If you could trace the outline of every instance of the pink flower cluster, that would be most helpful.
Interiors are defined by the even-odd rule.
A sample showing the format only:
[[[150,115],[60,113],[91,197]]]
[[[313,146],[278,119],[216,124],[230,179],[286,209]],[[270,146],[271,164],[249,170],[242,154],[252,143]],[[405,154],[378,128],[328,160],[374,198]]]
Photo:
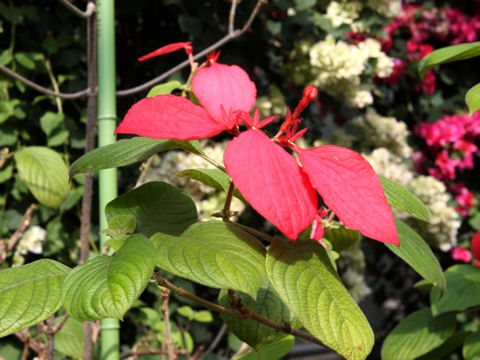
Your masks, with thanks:
[[[408,5],[404,4],[402,13],[393,19],[391,23],[384,27],[385,38],[373,37],[381,43],[383,52],[389,53],[393,44],[394,37],[401,33],[407,36],[406,59],[395,59],[394,69],[390,77],[382,80],[390,84],[398,84],[405,73],[408,63],[417,62],[434,50],[433,43],[435,48],[467,42],[472,42],[478,39],[480,32],[480,13],[470,16],[457,9],[441,9],[435,8],[427,9],[420,5]],[[436,87],[436,79],[432,69],[425,74],[423,81],[415,85],[415,90],[424,92],[428,94],[434,94]],[[365,34],[351,33],[346,35],[354,43],[361,42],[370,36]]]
[[[429,158],[434,158],[434,167],[429,169],[428,173],[440,180],[447,181],[455,179],[458,170],[472,169],[474,166],[474,156],[478,153],[478,149],[474,142],[480,138],[480,113],[476,112],[473,116],[465,115],[458,115],[446,116],[433,123],[421,123],[415,129],[415,134],[423,138],[428,146],[427,154]],[[420,172],[426,172],[422,168],[423,157],[419,156],[416,160],[416,168]]]
[[[475,260],[474,266],[480,267],[480,232],[478,232],[472,237],[471,244],[471,251],[464,247],[458,247],[454,248],[449,252],[453,260],[460,261],[466,263],[471,263],[472,259],[472,253]]]
[[[473,207],[475,198],[473,193],[467,189],[465,185],[461,181],[454,186],[448,190],[455,195],[455,200],[459,203],[455,206],[455,210],[464,217],[468,215],[470,211]]]

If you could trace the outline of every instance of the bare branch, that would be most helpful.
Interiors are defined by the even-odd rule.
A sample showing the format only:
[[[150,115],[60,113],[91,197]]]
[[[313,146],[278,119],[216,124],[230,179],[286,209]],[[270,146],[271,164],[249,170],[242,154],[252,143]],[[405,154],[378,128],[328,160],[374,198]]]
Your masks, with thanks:
[[[2,250],[0,253],[0,265],[6,258],[8,253],[12,251],[17,243],[20,239],[28,226],[29,226],[33,212],[37,205],[33,202],[28,208],[22,218],[18,228],[12,235],[9,239],[7,245],[0,245],[0,250]]]
[[[239,0],[231,0],[232,3],[230,11],[229,19],[229,23],[228,30],[229,34],[233,34],[234,32],[234,22],[237,4],[238,4]]]
[[[197,60],[202,57],[219,48],[233,39],[237,38],[248,30],[261,7],[269,1],[266,0],[258,0],[256,5],[249,18],[241,30],[234,30],[233,25],[234,19],[232,16],[232,10],[234,17],[236,5],[238,0],[232,0],[232,5],[229,22],[229,33],[221,39],[194,56],[194,60]],[[175,66],[169,70],[149,81],[133,88],[117,91],[117,96],[128,96],[139,92],[145,90],[167,78],[174,73],[190,65],[190,61],[187,60]],[[230,30],[230,23],[232,27]]]
[[[95,3],[91,1],[88,3],[85,11],[83,11],[78,8],[67,0],[59,0],[60,2],[74,13],[80,17],[84,18],[88,18],[89,17],[96,11],[96,7]]]
[[[209,346],[205,351],[205,352],[201,354],[198,358],[198,360],[202,360],[212,352],[221,340],[225,334],[227,329],[227,325],[224,323],[223,324],[213,341],[211,342]]]
[[[54,96],[61,98],[68,99],[74,99],[84,97],[91,94],[95,94],[95,91],[91,91],[90,89],[86,89],[73,93],[61,93],[53,91],[25,78],[7,67],[1,64],[0,65],[0,70],[9,76],[15,79],[20,81],[26,85],[36,90],[41,93]]]
[[[327,348],[329,347],[313,336],[300,330],[294,329],[288,324],[283,325],[275,322],[252,311],[245,305],[241,301],[236,295],[235,291],[229,289],[229,294],[232,300],[233,307],[239,311],[233,311],[227,308],[204,299],[178,286],[171,283],[155,271],[153,275],[159,285],[165,287],[181,296],[196,302],[206,308],[234,318],[243,319],[251,319],[270,327],[278,331],[293,335],[300,338]]]

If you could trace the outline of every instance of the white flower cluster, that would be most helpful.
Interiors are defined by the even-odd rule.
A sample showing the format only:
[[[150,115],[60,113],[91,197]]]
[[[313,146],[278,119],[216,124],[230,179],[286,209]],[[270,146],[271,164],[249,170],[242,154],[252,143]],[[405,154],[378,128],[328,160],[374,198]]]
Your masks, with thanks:
[[[169,151],[156,158],[151,169],[147,174],[146,181],[163,181],[171,184],[181,189],[191,196],[195,202],[200,218],[207,217],[213,213],[222,210],[226,194],[223,192],[219,192],[211,187],[204,184],[199,181],[177,176],[179,172],[189,169],[215,169],[213,165],[196,155],[185,151]],[[206,146],[202,147],[205,153],[212,159],[221,164],[223,163],[223,154],[226,146],[226,142],[216,143],[212,146]],[[242,212],[245,208],[243,202],[234,197],[231,206],[232,211]]]
[[[13,265],[16,266],[22,265],[24,262],[24,256],[28,253],[41,254],[43,250],[43,244],[46,238],[47,231],[39,226],[32,226],[26,231],[24,233],[17,245],[13,257]]]
[[[347,103],[350,106],[362,108],[369,104],[373,103],[373,97],[367,85],[362,84],[360,77],[367,68],[370,59],[376,59],[376,63],[372,73],[373,76],[377,76],[382,78],[390,75],[393,69],[393,60],[381,51],[381,45],[377,40],[371,39],[367,39],[357,45],[347,43],[341,40],[337,41],[331,36],[327,36],[326,39],[315,44],[308,49],[300,49],[308,51],[310,59],[311,71],[314,77],[313,84],[335,97],[344,96]]]
[[[412,218],[405,213],[394,210],[397,217],[407,222],[418,230],[426,240],[433,246],[437,247],[443,251],[447,251],[457,244],[457,233],[461,223],[454,208],[448,205],[452,197],[447,192],[444,184],[431,176],[415,176],[404,163],[402,158],[392,153],[388,150],[384,148],[377,148],[369,155],[363,155],[372,166],[377,173],[405,187],[420,199],[424,203],[431,213],[431,222],[427,227],[425,232],[419,228],[418,221]]]
[[[331,1],[328,6],[324,17],[330,20],[333,27],[336,28],[344,24],[351,26],[352,30],[358,32],[363,29],[363,23],[360,21],[356,21],[358,18],[363,6],[361,2],[355,1],[343,1],[339,2],[335,1]]]
[[[359,243],[340,252],[340,257],[336,262],[341,274],[342,282],[343,282],[354,299],[358,302],[360,301],[371,293],[370,287],[366,284],[364,275],[365,269],[365,257],[362,250]]]
[[[402,157],[396,155],[387,149],[382,147],[376,149],[369,154],[362,154],[366,160],[370,163],[375,171],[379,174],[405,187],[413,180],[414,176],[410,169],[405,164]]]
[[[367,6],[378,13],[382,15],[387,17],[392,18],[398,15],[402,12],[402,0],[367,0]]]
[[[356,118],[351,122],[362,132],[365,145],[372,145],[385,148],[397,155],[406,158],[410,157],[412,154],[412,148],[407,143],[407,138],[410,133],[405,123],[396,119],[393,117],[386,117],[371,113],[361,117]]]
[[[287,107],[284,96],[278,88],[274,85],[270,85],[268,91],[268,96],[263,96],[257,97],[256,106],[260,111],[262,119],[266,117],[273,116],[285,116]]]
[[[453,207],[449,206],[448,203],[451,199],[451,197],[443,183],[431,176],[418,176],[408,186],[409,190],[425,203],[431,214],[431,222],[428,226],[424,236],[426,240],[443,251],[447,251],[457,244],[457,233],[461,223],[459,216]]]

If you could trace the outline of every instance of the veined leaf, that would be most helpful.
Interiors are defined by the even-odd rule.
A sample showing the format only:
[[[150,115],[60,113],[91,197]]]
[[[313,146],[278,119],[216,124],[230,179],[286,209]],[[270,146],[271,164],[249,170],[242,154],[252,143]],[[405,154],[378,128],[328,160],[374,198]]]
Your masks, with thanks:
[[[421,78],[423,78],[426,72],[430,69],[437,65],[471,58],[480,55],[480,42],[474,42],[470,43],[467,43],[445,47],[434,51],[426,56],[419,62],[418,66],[418,70]]]
[[[128,238],[118,252],[112,256],[103,255],[95,257],[76,267],[66,278],[62,290],[62,298],[64,306],[70,316],[82,321],[110,318],[117,318],[121,319],[137,297],[141,294],[152,274],[155,263],[155,248],[149,240],[142,235],[136,234]]]
[[[177,174],[178,176],[191,178],[201,182],[217,190],[226,192],[227,194],[230,184],[230,176],[225,172],[219,169],[187,169]],[[239,189],[234,189],[234,196],[240,199],[246,204],[247,202],[238,190]]]
[[[419,198],[414,195],[409,191],[402,186],[380,175],[379,176],[380,180],[382,184],[387,200],[390,205],[399,209],[407,212],[411,215],[423,221],[430,222],[431,218],[431,215],[428,209]]]
[[[477,84],[469,89],[465,97],[465,101],[467,105],[469,110],[469,114],[472,115],[479,110],[480,110],[480,83]]]
[[[60,294],[62,282],[70,270],[67,266],[52,260],[46,259],[42,259],[26,265],[11,268],[0,271],[0,337],[14,333],[27,327],[38,323],[44,320],[57,311],[61,307]]]
[[[462,311],[474,306],[480,305],[480,268],[469,265],[460,264],[452,266],[445,271],[446,285],[447,288],[442,297],[440,289],[432,288],[430,295],[431,308],[434,315],[438,315],[446,312],[455,311]]]
[[[244,231],[226,222],[213,220],[213,221],[196,223],[190,227],[179,237],[172,236],[160,233],[155,234],[151,239],[157,249],[157,266],[162,268],[174,274],[191,280],[201,284],[216,288],[235,289],[246,293],[255,298],[258,290],[265,277],[265,249],[259,241]]]
[[[245,354],[232,359],[236,360],[277,360],[288,354],[291,351],[295,344],[295,336],[289,335],[279,340],[269,344],[256,351],[252,349]]]
[[[360,233],[356,230],[352,230],[347,228],[343,225],[338,222],[334,223],[324,227],[324,238],[329,241],[332,245],[334,251],[339,252],[348,248],[356,244],[360,239]]]
[[[14,156],[20,177],[27,185],[29,189],[39,202],[49,207],[55,208],[60,206],[67,197],[70,189],[68,173],[68,169],[60,155],[53,150],[46,147],[41,147],[34,146],[24,148],[16,152]]]
[[[286,322],[290,324],[292,328],[299,328],[300,324],[288,308],[275,291],[267,278],[266,278],[259,289],[256,301],[246,294],[238,293],[236,294],[250,310],[280,324]],[[226,316],[222,316],[229,329],[239,338],[257,351],[259,351],[267,344],[271,343],[289,335],[281,332],[253,320],[233,318]],[[219,295],[219,303],[225,307],[229,308],[229,297],[226,290],[222,290]]]
[[[446,285],[446,280],[439,262],[428,245],[416,232],[403,222],[396,220],[396,225],[399,237],[400,246],[385,244],[386,247],[402,259],[408,264],[419,274],[434,285],[445,291]]]
[[[412,360],[420,356],[425,354],[439,346],[454,333],[456,326],[456,320],[453,314],[445,316],[433,317],[429,309],[427,308],[415,312],[409,315],[399,324],[394,328],[384,341],[381,352],[382,360],[395,360],[399,359],[406,360]]]
[[[105,212],[108,221],[119,215],[130,215],[136,217],[136,231],[149,237],[158,232],[174,235],[179,235],[189,226],[197,221],[197,213],[195,204],[191,198],[184,192],[169,184],[161,182],[149,182],[122,195],[107,204]]]
[[[68,318],[66,322],[62,327],[60,331],[56,333],[54,339],[55,349],[72,358],[77,359],[82,359],[83,355],[83,345],[84,341],[83,334],[83,323],[73,318]],[[56,323],[60,322],[62,318],[57,318]]]
[[[422,360],[443,359],[445,358],[464,343],[466,339],[471,333],[470,331],[457,331],[440,345],[440,346],[415,359],[418,360]]]
[[[268,277],[279,295],[307,330],[326,345],[348,359],[365,359],[370,352],[374,342],[373,332],[366,318],[341,282],[331,264],[325,249],[317,242],[312,240],[293,242],[275,238],[268,251],[266,264]]]
[[[480,331],[476,331],[468,336],[464,344],[462,353],[465,360],[477,360],[480,356]]]
[[[120,140],[115,143],[98,148],[82,156],[73,163],[70,168],[70,175],[87,172],[96,171],[104,169],[121,167],[143,161],[156,153],[173,149],[183,149],[196,154],[203,154],[198,141],[179,141],[159,139],[153,139],[142,137],[134,137],[130,139]]]
[[[179,81],[175,80],[166,83],[164,83],[157,85],[150,89],[147,95],[147,97],[153,97],[159,95],[171,94],[173,90],[182,88],[182,85]]]

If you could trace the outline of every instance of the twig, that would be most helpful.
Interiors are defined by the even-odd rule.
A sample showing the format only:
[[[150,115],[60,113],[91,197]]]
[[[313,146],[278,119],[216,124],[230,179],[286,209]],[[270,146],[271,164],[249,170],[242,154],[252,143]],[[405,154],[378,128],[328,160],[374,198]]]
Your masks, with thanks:
[[[33,212],[37,205],[33,202],[27,209],[25,213],[22,218],[18,228],[12,235],[9,239],[5,251],[0,252],[0,265],[6,258],[8,253],[12,251],[17,243],[19,241],[27,227],[29,226]]]
[[[182,288],[171,283],[156,272],[153,275],[159,285],[165,287],[181,296],[196,302],[206,308],[234,318],[243,319],[251,319],[261,323],[281,332],[287,333],[327,348],[329,347],[313,336],[302,331],[294,329],[289,325],[281,325],[252,311],[242,303],[240,299],[237,299],[234,291],[229,290],[229,293],[234,300],[233,306],[239,311],[233,311],[195,295]]]
[[[247,21],[241,30],[232,30],[220,40],[200,52],[194,56],[194,60],[197,60],[222,46],[232,40],[238,37],[248,30],[259,11],[262,6],[267,3],[267,0],[258,0],[256,5]],[[175,66],[169,70],[155,78],[143,84],[129,89],[117,91],[117,96],[128,96],[147,89],[163,80],[178,71],[190,65],[189,59]],[[233,19],[228,22],[233,24]],[[235,2],[239,0],[231,0]],[[232,7],[234,6],[232,2]]]
[[[183,348],[186,350],[187,350],[187,345],[185,335],[186,330],[183,326],[180,320],[177,319],[177,325],[179,328],[181,336]],[[191,358],[191,357],[188,353],[187,355],[187,360],[190,360]]]
[[[234,23],[236,8],[239,1],[240,0],[231,0],[232,3],[230,11],[229,19],[229,23],[228,30],[229,34],[233,34],[234,32]]]
[[[160,354],[165,355],[163,354],[168,354],[167,350],[163,349],[149,349],[145,350],[138,350],[128,353],[121,355],[119,359],[121,360],[126,359],[133,356],[135,358],[136,358],[140,355],[153,355]],[[188,353],[186,350],[182,349],[180,350],[174,350],[174,354],[177,355],[184,355]]]
[[[166,340],[168,357],[169,357],[169,360],[174,360],[177,358],[174,352],[173,345],[173,340],[171,336],[170,316],[169,309],[169,305],[170,289],[165,289],[161,291],[162,301],[162,306],[164,315],[165,329],[164,336]]]
[[[52,331],[53,331],[54,334],[60,331],[65,324],[69,317],[69,315],[67,312],[63,317],[59,324],[54,327]]]
[[[142,170],[140,175],[136,183],[135,188],[136,188],[144,184],[146,176],[151,167],[152,163],[156,156],[156,154],[152,155],[143,166],[143,163],[141,167]]]
[[[67,99],[74,99],[84,97],[89,95],[94,96],[97,94],[97,90],[88,88],[74,93],[62,93],[53,91],[29,80],[1,64],[0,65],[0,70],[12,77],[20,81],[41,93]],[[240,29],[229,31],[229,33],[221,39],[197,54],[193,58],[196,60],[208,54],[234,39],[239,37],[248,30],[259,11],[262,6],[267,3],[267,0],[258,0],[257,3],[245,25]],[[185,60],[162,74],[142,84],[132,88],[118,91],[115,94],[120,97],[132,95],[147,89],[155,85],[176,72],[190,65],[190,60]],[[64,0],[67,4],[68,0]]]
[[[83,11],[78,8],[67,0],[59,0],[59,1],[74,13],[79,16],[83,18],[87,18],[94,14],[96,10],[96,6],[94,2],[90,2],[88,3],[85,11]]]
[[[54,360],[54,330],[55,316],[53,313],[51,316],[47,318],[46,322],[47,324],[45,334],[46,332],[46,360]]]
[[[59,93],[48,89],[34,82],[29,80],[15,72],[11,70],[7,67],[1,64],[0,65],[0,70],[9,76],[15,79],[20,81],[26,85],[36,90],[41,93],[58,97],[66,99],[75,99],[79,98],[84,97],[90,94],[95,94],[90,89],[86,89],[73,93]]]
[[[219,343],[225,334],[227,329],[227,326],[224,322],[220,329],[213,341],[211,342],[209,346],[205,351],[205,352],[201,354],[198,358],[198,360],[202,360],[212,352]]]

